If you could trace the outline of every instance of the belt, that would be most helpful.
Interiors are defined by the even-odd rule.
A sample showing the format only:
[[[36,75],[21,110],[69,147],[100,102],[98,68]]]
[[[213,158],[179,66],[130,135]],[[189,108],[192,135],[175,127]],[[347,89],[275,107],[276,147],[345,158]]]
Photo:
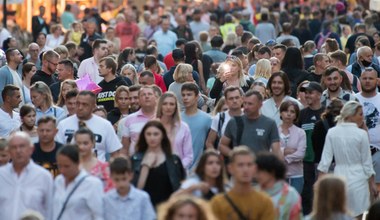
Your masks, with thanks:
[[[376,147],[371,146],[370,145],[371,155],[373,155],[379,151],[380,151],[380,149]]]

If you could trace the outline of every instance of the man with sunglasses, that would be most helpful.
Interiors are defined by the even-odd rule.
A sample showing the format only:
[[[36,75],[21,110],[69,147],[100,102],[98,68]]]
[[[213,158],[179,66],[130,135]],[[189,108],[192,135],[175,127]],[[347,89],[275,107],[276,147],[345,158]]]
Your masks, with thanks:
[[[42,57],[42,68],[35,73],[31,79],[31,84],[32,86],[35,82],[40,81],[44,82],[46,85],[50,86],[57,81],[55,79],[53,76],[57,69],[59,58],[60,57],[58,53],[52,50],[49,50],[45,52],[44,53]]]

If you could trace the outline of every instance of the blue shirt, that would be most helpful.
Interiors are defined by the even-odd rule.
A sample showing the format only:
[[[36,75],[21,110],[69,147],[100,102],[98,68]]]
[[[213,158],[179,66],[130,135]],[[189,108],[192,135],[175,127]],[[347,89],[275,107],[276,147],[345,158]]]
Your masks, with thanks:
[[[66,118],[66,115],[65,110],[60,107],[55,106],[51,106],[44,112],[40,111],[42,110],[38,108],[36,108],[36,126],[38,121],[38,120],[44,116],[51,116],[55,118],[57,122],[57,123]]]
[[[153,35],[153,39],[157,42],[157,48],[160,54],[161,54],[164,56],[171,52],[172,52],[172,50],[176,48],[175,43],[177,40],[178,39],[176,34],[173,32],[169,30],[166,33],[161,30],[159,30]]]
[[[123,197],[120,196],[115,189],[112,190],[107,193],[104,198],[104,220],[123,220],[127,219],[140,220],[152,220],[156,219],[156,215],[149,196],[146,192],[136,188],[131,185],[130,190],[127,196]]]

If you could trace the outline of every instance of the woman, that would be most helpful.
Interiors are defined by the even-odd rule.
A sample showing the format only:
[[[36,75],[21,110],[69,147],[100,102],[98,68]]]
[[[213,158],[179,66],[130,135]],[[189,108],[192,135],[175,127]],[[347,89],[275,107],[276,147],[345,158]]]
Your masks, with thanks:
[[[143,37],[139,37],[137,40],[137,47],[135,51],[136,56],[136,60],[137,60],[139,64],[143,63],[144,58],[147,54],[147,48],[148,44],[147,39]]]
[[[53,219],[103,219],[103,187],[101,181],[80,168],[80,159],[78,146],[72,145],[65,145],[57,151],[57,165],[61,174],[56,177],[54,184],[54,195],[53,200],[54,204],[53,209]]]
[[[270,61],[266,59],[261,59],[256,63],[256,67],[255,74],[253,77],[253,78],[255,82],[260,82],[258,81],[265,83],[266,85],[272,73],[271,66],[271,61]]]
[[[67,59],[69,56],[69,52],[66,46],[62,45],[58,45],[58,46],[53,49],[53,50],[59,54],[59,61]]]
[[[39,119],[44,116],[52,116],[56,118],[58,122],[64,119],[66,116],[65,110],[60,107],[54,105],[53,102],[53,98],[49,87],[43,82],[37,82],[32,85],[30,89],[31,93],[31,98],[32,102],[36,109],[36,121],[37,123]]]
[[[222,47],[222,51],[227,54],[229,54],[230,51],[236,48],[237,36],[235,32],[229,32],[227,35],[227,37],[225,42],[223,46]]]
[[[132,83],[132,85],[134,85],[138,84],[138,78],[136,69],[133,65],[128,63],[123,66],[120,71],[120,75],[125,77],[129,78]]]
[[[135,63],[136,57],[135,52],[133,48],[128,47],[124,49],[120,53],[118,57],[117,62],[118,66],[117,73],[121,75],[121,68],[125,66],[123,65],[129,64],[133,65],[136,69]]]
[[[96,149],[94,155],[95,143],[95,135],[91,130],[86,127],[83,127],[76,131],[74,137],[76,145],[78,146],[80,159],[80,164],[83,169],[90,174],[99,178],[103,183],[104,192],[106,192],[114,187],[110,176],[109,167],[107,162],[102,162],[96,158]]]
[[[312,34],[309,28],[308,19],[301,19],[301,21],[300,19],[296,28],[295,28],[291,34],[295,36],[299,39],[301,45],[302,45],[307,41],[312,39]]]
[[[208,200],[218,193],[225,192],[224,169],[223,162],[218,152],[212,149],[207,149],[204,153],[200,159],[194,174],[183,182],[180,190],[175,193],[175,195],[182,194],[191,194],[194,196]]]
[[[155,80],[155,84],[160,87],[163,93],[167,91],[167,89],[162,76],[162,74],[161,76],[162,70],[155,56],[151,55],[147,55],[144,60],[144,64],[145,70],[147,70],[151,71],[154,75]]]
[[[175,197],[166,202],[158,207],[158,220],[182,220],[186,219],[197,220],[215,220],[215,218],[208,203],[200,199],[194,197],[186,196],[178,196],[180,197]]]
[[[280,107],[280,116],[282,123],[278,128],[279,133],[280,137],[280,145],[284,155],[284,161],[287,169],[286,178],[288,183],[297,190],[300,195],[302,192],[304,179],[303,178],[303,161],[305,153],[306,147],[306,134],[304,130],[294,125],[297,120],[299,116],[300,110],[298,106],[295,102],[289,100],[282,103]]]
[[[272,57],[269,59],[271,66],[271,74],[275,72],[279,72],[281,68],[281,62],[278,58],[274,57]]]
[[[67,109],[65,105],[66,98],[66,94],[71,90],[78,89],[76,82],[73,80],[67,79],[69,80],[66,80],[61,83],[61,87],[60,92],[58,97],[57,106],[62,107],[65,111],[67,114]]]
[[[225,98],[223,95],[223,97],[219,99],[214,108],[212,112],[211,111],[211,116],[216,116],[218,113],[223,112],[228,110],[228,107],[225,102]]]
[[[325,52],[326,54],[339,50],[339,46],[337,41],[336,40],[332,38],[328,38],[327,40],[326,38],[325,45]]]
[[[296,190],[285,182],[286,167],[282,160],[281,160],[275,155],[268,152],[259,154],[255,162],[257,167],[257,173],[256,177],[261,189],[269,195],[272,199],[276,212],[276,220],[300,220],[303,218],[302,211],[301,199],[299,195]]]
[[[219,100],[225,88],[232,85],[233,86],[237,86],[243,89],[244,92],[247,92],[252,84],[249,78],[246,78],[244,74],[243,73],[243,68],[242,63],[238,57],[234,56],[230,56],[226,59],[225,63],[227,63],[230,68],[229,70],[227,69],[224,73],[224,77],[217,77],[213,86],[213,87],[210,92],[210,97]]]
[[[48,34],[46,38],[46,46],[50,48],[54,48],[62,44],[64,39],[64,37],[62,34],[62,28],[60,24],[54,24],[56,25],[52,25],[50,31],[51,34]]]
[[[160,97],[158,102],[156,116],[161,122],[165,128],[171,143],[173,153],[179,156],[185,169],[188,171],[193,163],[193,153],[191,133],[189,128],[187,124],[180,119],[180,114],[179,105],[175,94],[169,91],[170,92],[165,93]]]
[[[321,178],[315,183],[314,192],[313,210],[311,214],[304,219],[309,220],[352,220],[354,219],[348,215],[349,211],[346,206],[347,202],[346,187],[344,180],[336,176],[332,175],[326,175]]]
[[[9,48],[17,48],[17,42],[16,38],[11,36],[12,37],[9,37],[3,41],[2,49],[5,53]]]
[[[171,144],[164,127],[161,122],[153,120],[148,122],[143,128],[141,132],[136,146],[138,151],[132,157],[132,164],[134,172],[134,176],[133,183],[137,188],[142,189],[148,193],[154,206],[168,199],[172,193],[176,191],[180,186],[181,181],[185,178],[186,174],[180,158],[172,153]]]
[[[120,38],[116,37],[115,30],[115,28],[110,26],[106,29],[105,35],[105,39],[113,43],[114,44],[114,48],[113,51],[109,51],[113,54],[119,54],[121,49],[120,47],[121,43]]]
[[[206,84],[205,83],[205,79],[203,71],[203,64],[197,54],[197,47],[194,43],[188,42],[190,43],[186,43],[184,49],[185,59],[185,63],[190,64],[193,68],[193,70],[197,72],[199,75],[199,83],[200,87],[203,92],[207,92]]]
[[[331,128],[327,134],[321,160],[318,166],[318,170],[322,173],[327,173],[331,164],[333,156],[335,160],[335,166],[334,173],[342,176],[346,179],[348,187],[348,206],[354,217],[360,217],[369,206],[370,204],[370,194],[377,196],[377,191],[374,179],[374,173],[367,131],[360,128],[365,127],[362,107],[357,101],[348,101],[343,107],[340,114],[337,117],[337,125],[333,128]]]
[[[29,134],[33,143],[37,143],[38,141],[38,137],[36,123],[36,111],[34,107],[30,105],[26,104],[27,105],[23,105],[20,109],[20,118],[22,123],[20,127],[20,131],[23,131]]]
[[[25,105],[26,104],[30,104],[32,101],[31,102],[30,91],[30,86],[32,76],[36,73],[37,69],[35,64],[30,62],[29,62],[25,64],[24,63],[22,70],[22,80],[24,96],[23,96]]]
[[[129,88],[126,86],[121,85],[117,88],[115,93],[115,97],[114,104],[115,108],[110,111],[107,115],[107,118],[111,123],[114,127],[116,131],[117,129],[119,120],[125,117],[130,113],[129,108],[130,103],[129,96]]]
[[[304,67],[306,71],[307,70],[312,66],[314,65],[314,60],[313,62],[314,56],[318,51],[314,42],[315,41],[308,40],[310,41],[306,41],[301,48],[304,63]]]
[[[253,84],[252,84],[250,89],[256,91],[257,91],[262,95],[263,99],[264,102],[268,97],[268,92],[266,88],[266,84],[263,84],[265,83],[258,81],[260,82],[253,82]]]

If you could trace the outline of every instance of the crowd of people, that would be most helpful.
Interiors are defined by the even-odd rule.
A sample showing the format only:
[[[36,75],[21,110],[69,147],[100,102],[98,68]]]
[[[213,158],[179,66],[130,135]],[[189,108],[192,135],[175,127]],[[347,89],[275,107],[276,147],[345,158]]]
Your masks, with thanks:
[[[37,219],[56,220],[82,219],[201,220],[320,220],[379,219],[380,165],[380,14],[352,1],[341,1],[329,4],[305,1],[265,2],[255,5],[255,13],[247,6],[220,1],[218,5],[210,2],[181,4],[174,2],[168,10],[162,5],[145,5],[142,12],[135,6],[122,8],[110,21],[103,20],[97,9],[85,9],[80,20],[68,3],[59,23],[46,23],[44,6],[40,6],[39,15],[33,16],[32,41],[25,49],[7,29],[1,27],[0,113],[0,219],[17,220]]]

